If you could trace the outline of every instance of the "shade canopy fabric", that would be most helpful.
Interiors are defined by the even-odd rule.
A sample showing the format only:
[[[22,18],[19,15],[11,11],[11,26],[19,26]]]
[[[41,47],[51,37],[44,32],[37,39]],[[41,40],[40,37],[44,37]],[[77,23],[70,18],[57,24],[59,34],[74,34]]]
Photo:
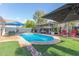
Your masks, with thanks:
[[[4,24],[7,25],[13,25],[20,26],[24,26],[24,24],[19,22],[8,22]]]
[[[69,4],[66,4],[59,8],[43,16],[43,18],[51,19],[61,23],[75,20],[79,20],[79,3],[73,3]]]
[[[11,25],[20,26],[24,26],[24,24],[19,22],[0,22],[0,26],[2,24],[7,25]]]

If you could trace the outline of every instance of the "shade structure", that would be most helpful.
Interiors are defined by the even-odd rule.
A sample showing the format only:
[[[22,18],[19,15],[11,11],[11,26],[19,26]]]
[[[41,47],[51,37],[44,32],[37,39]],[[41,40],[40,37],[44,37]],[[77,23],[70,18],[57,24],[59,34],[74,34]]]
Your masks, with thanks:
[[[18,22],[6,22],[5,25],[11,25],[20,26],[24,26],[25,24]]]
[[[43,16],[43,18],[51,19],[61,23],[66,22],[72,21],[75,20],[79,20],[79,3],[69,3],[71,4],[66,4],[55,10]]]

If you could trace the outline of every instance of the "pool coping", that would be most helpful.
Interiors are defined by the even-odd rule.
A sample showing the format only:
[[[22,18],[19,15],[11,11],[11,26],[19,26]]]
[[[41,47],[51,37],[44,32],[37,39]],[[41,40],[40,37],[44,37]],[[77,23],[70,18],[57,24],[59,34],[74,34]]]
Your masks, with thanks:
[[[48,42],[39,42],[33,41],[35,42],[30,42],[26,40],[20,36],[19,35],[20,39],[22,39],[20,42],[27,46],[29,45],[36,44],[42,45],[46,44],[44,45],[48,44],[46,45],[51,44],[55,44],[62,41],[60,39],[58,36],[55,36],[46,34],[40,34],[42,35],[50,36],[56,39],[53,40]],[[39,34],[41,33],[29,33],[32,34]],[[25,34],[27,33],[22,33]]]
[[[17,40],[19,43],[20,47],[28,46],[33,45],[31,43],[20,36],[17,36],[20,38]]]
[[[56,36],[45,34],[40,34],[43,35],[49,36],[54,38],[54,40],[47,42],[32,42],[32,44],[41,44],[39,45],[46,44],[55,44],[62,41],[60,39],[58,36]],[[40,33],[35,33],[38,34]]]

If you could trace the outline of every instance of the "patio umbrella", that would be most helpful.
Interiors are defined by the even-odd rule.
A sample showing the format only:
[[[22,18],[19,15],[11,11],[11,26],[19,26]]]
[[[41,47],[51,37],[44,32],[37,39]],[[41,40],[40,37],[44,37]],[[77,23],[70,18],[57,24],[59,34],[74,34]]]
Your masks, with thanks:
[[[75,20],[79,20],[79,3],[73,3],[69,4],[66,4],[59,8],[43,16],[43,18],[51,19],[56,21],[60,23],[67,22]]]

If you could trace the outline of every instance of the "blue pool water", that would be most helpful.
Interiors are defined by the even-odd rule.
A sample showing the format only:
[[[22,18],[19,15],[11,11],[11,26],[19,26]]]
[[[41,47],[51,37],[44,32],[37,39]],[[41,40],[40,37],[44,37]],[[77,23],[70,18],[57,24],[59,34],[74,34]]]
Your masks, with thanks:
[[[20,36],[24,38],[26,40],[30,42],[34,42],[32,41],[39,42],[48,42],[54,40],[54,38],[53,37],[40,34],[21,34]]]

